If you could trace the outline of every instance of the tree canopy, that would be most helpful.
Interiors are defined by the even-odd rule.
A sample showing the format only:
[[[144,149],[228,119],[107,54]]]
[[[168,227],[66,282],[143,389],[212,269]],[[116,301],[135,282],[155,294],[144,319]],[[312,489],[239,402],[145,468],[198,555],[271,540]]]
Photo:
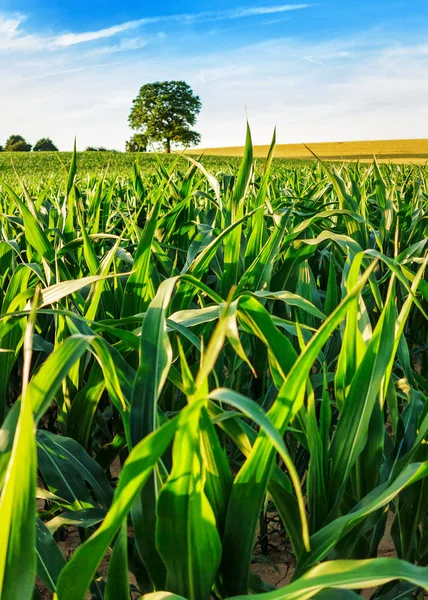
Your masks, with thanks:
[[[195,95],[191,87],[185,81],[166,81],[147,84],[141,87],[138,96],[134,99],[128,121],[132,129],[145,136],[148,142],[161,142],[166,151],[170,153],[172,144],[177,144],[186,146],[195,145],[200,142],[200,135],[195,131],[191,129],[195,124],[202,105],[199,97]]]
[[[54,144],[50,138],[40,138],[35,144],[33,148],[33,151],[37,152],[42,151],[58,151],[58,147]]]
[[[26,140],[20,135],[11,135],[7,140],[3,151],[10,152],[27,152],[31,151],[32,145],[26,142]]]

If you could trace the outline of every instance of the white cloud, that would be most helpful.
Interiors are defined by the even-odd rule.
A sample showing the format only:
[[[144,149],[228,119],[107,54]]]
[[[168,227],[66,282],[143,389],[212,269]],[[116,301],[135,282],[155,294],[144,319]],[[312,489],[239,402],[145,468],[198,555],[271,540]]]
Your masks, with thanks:
[[[286,4],[286,5],[258,7],[234,9],[229,11],[224,11],[224,18],[238,18],[254,16],[267,15],[277,14],[291,11],[295,10],[299,10],[309,8],[313,5],[310,4]]]
[[[9,82],[0,95],[0,130],[5,137],[11,133],[20,133],[32,141],[48,135],[63,149],[71,149],[75,134],[80,148],[91,144],[122,149],[129,134],[127,119],[132,100],[144,82],[167,79],[185,79],[202,98],[203,108],[198,123],[203,146],[241,145],[245,134],[245,111],[247,107],[255,143],[269,143],[274,126],[278,125],[278,141],[283,142],[310,142],[334,140],[427,137],[428,109],[428,48],[422,41],[397,43],[395,36],[388,37],[379,30],[366,31],[357,36],[315,43],[289,39],[278,39],[231,50],[203,51],[190,46],[186,56],[176,50],[174,35],[160,35],[151,28],[149,37],[128,37],[133,26],[114,33],[110,27],[88,47],[83,41],[70,44],[71,38],[54,48],[52,44],[62,36],[29,36],[23,31],[24,17],[14,16],[0,21],[0,49],[7,47],[14,55],[0,62],[0,80]],[[241,18],[231,16],[232,11],[198,13],[197,19]],[[126,59],[113,63],[107,54],[127,51]],[[149,42],[147,53],[137,51]],[[42,48],[38,53],[31,50],[37,47]]]
[[[312,57],[308,56],[301,56],[295,55],[295,59],[296,58],[307,61],[312,63],[317,64],[321,66],[325,66],[325,64],[317,60]]]
[[[252,67],[250,73],[232,73],[228,79],[218,81],[205,93],[199,82],[198,91],[205,103],[199,123],[204,146],[222,146],[242,143],[244,132],[245,106],[247,110],[255,143],[268,143],[273,126],[278,126],[278,139],[284,143],[367,139],[427,137],[428,107],[426,100],[428,93],[428,56],[420,52],[415,53],[412,45],[402,46],[400,55],[391,60],[391,49],[395,43],[384,40],[385,47],[380,49],[377,38],[375,47],[371,47],[362,39],[332,40],[328,43],[306,44],[292,40],[284,40],[245,49],[233,55],[235,68],[248,64]],[[312,59],[302,61],[295,56]],[[316,60],[324,65],[311,64]],[[214,63],[222,58],[213,58]]]
[[[221,67],[213,67],[205,69],[201,69],[198,74],[200,81],[205,84],[211,82],[222,80],[229,80],[234,77],[246,75],[252,71],[252,67],[248,65],[241,66],[230,64],[232,65],[225,65]]]
[[[18,80],[17,83],[21,85],[25,83],[42,79],[57,78],[62,76],[81,72],[96,69],[108,68],[114,66],[122,64],[120,61],[115,61],[117,62],[104,63],[92,65],[88,65],[55,71],[42,73],[42,74],[31,76]]]
[[[407,55],[415,56],[419,56],[423,57],[428,55],[428,44],[423,44],[421,45],[417,45],[410,48],[408,46],[398,45],[388,50],[387,55],[391,57],[402,56],[409,56]]]
[[[1,41],[5,40],[10,39],[17,35],[17,31],[20,25],[26,17],[19,16],[12,18],[8,18],[0,16],[0,39]]]
[[[198,12],[156,16],[132,20],[99,30],[78,33],[70,32],[54,36],[37,36],[27,33],[20,27],[25,19],[25,15],[8,19],[0,15],[0,50],[22,50],[51,48],[49,49],[66,48],[80,44],[97,41],[115,36],[128,31],[159,23],[173,23],[196,24],[196,23],[237,19],[276,14],[309,8],[312,4],[285,4],[276,6],[256,7],[248,7],[218,11],[204,11]]]
[[[128,38],[122,39],[119,43],[115,44],[94,49],[88,52],[86,56],[102,55],[121,52],[130,52],[142,49],[142,48],[146,47],[149,42],[145,39],[138,37]]]
[[[288,12],[310,8],[314,4],[285,4],[281,5],[260,7],[245,7],[232,9],[211,11],[202,11],[198,13],[178,14],[165,17],[154,17],[144,20],[148,22],[156,22],[168,20],[191,23],[206,22],[210,22],[248,18],[256,16],[263,16]]]
[[[21,26],[26,19],[25,15],[16,15],[9,18],[0,14],[0,51],[5,50],[31,50],[39,46],[40,42],[39,38],[34,35],[26,35],[21,28]]]
[[[73,45],[102,39],[111,37],[130,29],[134,29],[140,26],[140,21],[131,21],[122,24],[103,29],[96,31],[80,33],[71,33],[60,35],[53,39],[51,43],[53,46],[64,47],[68,47]]]

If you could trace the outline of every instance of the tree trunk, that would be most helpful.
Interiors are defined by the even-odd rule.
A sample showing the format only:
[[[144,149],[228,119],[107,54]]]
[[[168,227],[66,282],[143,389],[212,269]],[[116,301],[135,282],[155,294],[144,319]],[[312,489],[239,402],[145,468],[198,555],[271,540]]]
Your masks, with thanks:
[[[171,153],[171,141],[168,137],[166,140],[166,153]]]

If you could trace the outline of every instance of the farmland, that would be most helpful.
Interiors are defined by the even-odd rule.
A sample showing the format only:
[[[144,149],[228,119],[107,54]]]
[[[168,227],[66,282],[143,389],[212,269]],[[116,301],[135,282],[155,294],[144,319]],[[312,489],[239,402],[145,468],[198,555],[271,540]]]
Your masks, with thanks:
[[[379,162],[406,164],[419,164],[423,165],[428,163],[428,140],[396,140],[364,142],[309,143],[306,148],[304,144],[276,144],[271,168],[274,173],[283,167],[316,160],[310,150],[321,159],[335,162],[352,161],[372,162],[374,155]],[[49,182],[59,185],[66,182],[68,175],[68,169],[72,156],[72,152],[0,152],[0,179],[9,182],[16,181],[16,171],[24,181],[33,182],[37,185]],[[150,152],[138,154],[123,152],[105,151],[107,152],[77,152],[79,167],[82,176],[97,175],[104,171],[109,177],[131,177],[133,166],[136,160],[144,176],[156,173],[158,163],[156,155]],[[196,159],[203,156],[202,163],[213,172],[237,170],[244,152],[244,146],[222,148],[192,149],[185,152]],[[255,165],[256,171],[262,171],[269,151],[269,145],[253,147],[253,156],[257,160]],[[164,164],[169,165],[175,163],[176,155],[163,155]],[[184,158],[180,163],[181,169],[186,163]]]
[[[59,600],[125,599],[165,591],[190,600],[237,598],[260,593],[262,600],[353,600],[366,588],[373,600],[422,599],[428,587],[428,320],[427,242],[428,226],[428,169],[426,165],[272,161],[273,147],[255,162],[249,131],[242,158],[147,156],[105,153],[26,155],[0,155],[0,520],[0,597],[5,600],[55,597]],[[278,536],[293,573],[290,583],[275,589],[255,572],[254,562],[271,561],[272,535]],[[380,550],[388,534],[392,548],[387,559]]]
[[[42,152],[20,153],[0,152],[0,179],[7,182],[16,182],[16,173],[19,173],[20,178],[25,182],[36,185],[50,184],[59,185],[66,185],[68,177],[69,167],[73,152]],[[108,151],[106,152],[77,152],[77,159],[81,178],[90,175],[97,177],[103,173],[110,178],[131,178],[134,164],[137,160],[142,176],[150,176],[156,174],[158,167],[158,159],[155,153],[140,153],[142,154]],[[227,158],[206,156],[204,160],[204,164],[215,171],[219,169],[227,169],[230,164],[231,169],[238,169],[241,160],[236,157]],[[172,165],[177,159],[176,155],[163,155],[162,160],[165,165]],[[180,158],[180,168],[185,168],[190,162]],[[283,164],[283,160],[276,160],[274,164]],[[259,159],[262,164],[264,159]]]
[[[410,140],[397,140],[313,143],[303,144],[280,144],[276,145],[275,157],[290,160],[313,160],[313,153],[322,159],[339,161],[344,160],[372,160],[374,155],[381,161],[404,163],[409,162],[417,162],[424,163],[428,161],[428,139],[414,139]],[[202,151],[208,156],[243,156],[244,147],[234,146],[236,147],[208,148]],[[254,156],[265,158],[269,151],[269,145],[254,146]],[[191,150],[192,154],[201,152],[201,150]]]

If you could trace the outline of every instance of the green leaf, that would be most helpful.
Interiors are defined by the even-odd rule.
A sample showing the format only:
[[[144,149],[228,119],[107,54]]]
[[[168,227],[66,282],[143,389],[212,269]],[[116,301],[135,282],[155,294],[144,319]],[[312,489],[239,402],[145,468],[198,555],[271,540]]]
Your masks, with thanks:
[[[63,554],[53,537],[41,519],[36,518],[36,543],[37,565],[37,575],[48,587],[52,591],[56,591],[56,584],[60,573],[66,562]]]
[[[289,473],[290,478],[293,483],[298,501],[301,522],[303,530],[302,537],[308,536],[308,526],[307,522],[305,504],[298,474],[287,449],[281,436],[275,428],[266,413],[254,402],[248,398],[231,390],[221,388],[211,392],[209,395],[210,399],[229,405],[240,410],[248,417],[255,421],[258,426],[262,429],[282,459]]]
[[[24,345],[23,386],[22,400],[11,453],[0,498],[0,595],[3,600],[15,600],[18,589],[21,600],[32,600],[36,570],[36,539],[35,500],[37,465],[33,410],[28,384],[31,363],[32,345],[35,318],[35,309],[33,309],[26,328]]]
[[[27,241],[40,255],[42,257],[49,262],[52,262],[55,258],[55,252],[54,248],[46,236],[38,221],[22,201],[5,182],[2,182],[2,186],[6,189],[11,198],[16,204],[22,215],[24,223],[25,235]]]
[[[169,477],[161,490],[157,505],[157,530],[156,534],[157,546],[167,569],[166,586],[168,590],[193,600],[204,600],[208,598],[221,561],[221,544],[213,510],[203,490],[204,479],[199,448],[201,410],[203,405],[200,401],[191,405],[186,412],[181,413],[173,449],[173,466]]]
[[[96,525],[102,521],[106,514],[106,510],[97,508],[87,508],[82,510],[66,511],[63,512],[46,523],[46,526],[48,530],[52,535],[61,527],[65,525],[70,525],[82,528],[90,528]]]
[[[405,468],[393,482],[385,482],[373,490],[356,506],[347,514],[336,519],[315,533],[311,538],[311,552],[303,551],[298,562],[298,568],[300,572],[309,568],[327,556],[343,536],[351,531],[365,518],[372,513],[384,507],[389,503],[405,488],[428,476],[428,462],[412,464]]]
[[[237,476],[232,489],[224,537],[224,551],[223,558],[224,580],[229,594],[240,592],[247,592],[249,569],[256,523],[267,487],[275,455],[275,450],[266,434],[261,430],[249,456]],[[365,285],[374,267],[373,264],[364,274],[360,280],[331,315],[327,318],[293,365],[278,393],[277,399],[268,414],[275,428],[283,434],[291,418],[297,415],[303,404],[306,383],[310,370],[318,355],[330,336],[346,315],[349,305]],[[240,524],[244,518],[248,532],[243,536]],[[309,548],[309,540],[307,536],[304,540],[305,547]],[[251,487],[251,501],[248,503],[248,491]]]
[[[107,508],[111,503],[113,495],[113,491],[103,471],[96,461],[89,456],[80,445],[74,440],[45,431],[39,430],[37,434],[37,441],[39,460],[39,467],[45,482],[51,491],[58,494],[68,502],[79,508],[89,508],[95,505],[89,493],[86,483],[90,485],[97,501],[100,505]]]
[[[86,593],[101,561],[140,492],[150,475],[155,465],[170,444],[175,433],[178,421],[174,420],[165,424],[133,448],[123,466],[112,504],[102,524],[96,532],[83,544],[78,549],[62,571],[57,585],[57,595],[60,600],[85,600]]]
[[[128,561],[128,546],[127,525],[126,518],[121,527],[115,542],[109,564],[107,576],[107,582],[104,596],[104,600],[129,600],[129,584]]]
[[[157,225],[159,214],[163,199],[163,192],[160,192],[155,202],[151,213],[146,222],[134,259],[133,271],[128,280],[125,289],[123,302],[121,316],[124,317],[136,314],[145,311],[154,296],[153,282],[150,277],[150,263],[152,255],[152,246]]]
[[[330,454],[331,458],[331,477],[328,483],[337,503],[341,496],[341,491],[346,483],[351,468],[364,448],[367,441],[369,422],[385,371],[391,359],[394,345],[395,314],[394,303],[395,299],[393,293],[391,293],[359,367],[352,380],[331,444]]]
[[[378,586],[396,580],[408,581],[428,591],[428,574],[426,568],[416,566],[401,560],[389,558],[378,558],[380,559],[364,560],[334,561],[323,563],[314,568],[302,577],[282,589],[258,595],[258,600],[308,600],[320,591],[332,588],[358,589]],[[235,596],[232,600],[244,600],[245,596]]]
[[[232,287],[238,283],[241,245],[242,224],[238,222],[244,215],[243,199],[246,195],[252,169],[253,154],[250,128],[247,122],[247,132],[243,158],[228,207],[228,214],[226,225],[237,224],[226,240],[223,248],[224,260],[224,268],[221,285],[221,293],[223,297],[227,297]]]

